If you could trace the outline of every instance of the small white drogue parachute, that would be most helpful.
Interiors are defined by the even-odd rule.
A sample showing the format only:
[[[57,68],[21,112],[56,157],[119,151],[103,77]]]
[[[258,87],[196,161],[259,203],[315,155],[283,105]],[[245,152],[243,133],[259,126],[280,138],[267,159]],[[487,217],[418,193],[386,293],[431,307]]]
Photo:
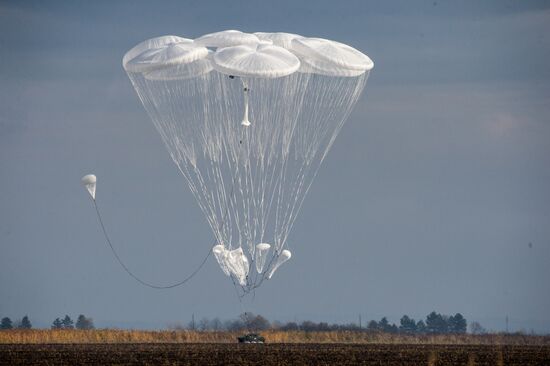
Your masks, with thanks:
[[[280,266],[291,258],[291,252],[288,250],[283,250],[276,260],[275,265],[272,266],[267,275],[267,279],[271,279],[271,278],[275,272]]]
[[[266,243],[261,243],[256,245],[256,256],[255,254],[256,269],[258,273],[262,273],[266,262],[267,256],[271,247],[271,245]]]
[[[287,245],[288,237],[306,195],[321,164],[361,94],[373,65],[370,58],[353,47],[335,41],[286,33],[245,33],[235,29],[207,34],[194,39],[169,35],[141,42],[124,55],[123,65],[143,105],[160,135],[172,159],[186,180],[213,232],[217,243],[212,251],[223,273],[239,284],[244,294],[251,291],[273,276],[276,270],[292,256]]]
[[[93,200],[95,200],[96,186],[97,179],[95,175],[91,174],[89,174],[82,177],[81,181]]]

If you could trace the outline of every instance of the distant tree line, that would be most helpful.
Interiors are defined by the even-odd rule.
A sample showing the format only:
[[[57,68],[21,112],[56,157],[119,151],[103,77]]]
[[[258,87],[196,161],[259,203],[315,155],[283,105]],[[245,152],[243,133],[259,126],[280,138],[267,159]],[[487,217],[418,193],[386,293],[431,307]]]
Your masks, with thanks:
[[[69,330],[73,329],[86,330],[95,329],[92,318],[87,317],[80,313],[75,324],[68,314],[62,319],[58,318],[55,319],[52,324],[51,329],[64,329]]]
[[[32,325],[27,315],[25,315],[22,319],[12,322],[12,321],[9,317],[5,317],[1,319],[0,324],[0,330],[19,329],[31,329]]]
[[[67,314],[63,319],[56,318],[51,325],[51,329],[84,329],[82,330],[90,329],[94,329],[93,319],[80,314],[77,319],[76,324]],[[27,315],[26,314],[23,318],[14,322],[8,317],[2,318],[0,322],[0,330],[19,329],[31,329],[32,325]]]
[[[416,320],[406,315],[402,316],[398,325],[390,322],[384,317],[378,321],[372,320],[367,323],[366,327],[356,323],[340,324],[330,324],[326,322],[317,322],[308,321],[283,323],[278,321],[271,322],[262,316],[247,312],[242,314],[236,319],[222,321],[217,317],[213,319],[203,318],[197,321],[193,318],[187,326],[173,326],[177,329],[187,329],[201,331],[262,331],[272,329],[287,331],[304,331],[308,332],[331,331],[359,331],[393,333],[410,334],[465,334],[467,329],[467,320],[459,313],[450,316],[438,313],[434,311],[427,315],[425,320]],[[66,330],[77,329],[85,330],[90,329],[95,329],[93,319],[80,314],[75,323],[69,315],[54,319],[50,329],[62,329]],[[27,314],[21,319],[13,322],[9,317],[2,318],[0,322],[0,330],[17,329],[31,329],[32,325]],[[474,334],[481,334],[487,332],[478,322],[471,322],[469,331]]]
[[[385,316],[379,321],[374,320],[368,321],[366,328],[356,323],[340,324],[330,324],[326,322],[320,322],[318,323],[310,321],[281,323],[277,321],[271,322],[262,316],[249,313],[243,313],[237,319],[222,321],[218,318],[211,319],[203,318],[195,322],[194,318],[186,327],[180,326],[175,326],[174,328],[184,328],[192,330],[205,331],[259,331],[271,329],[277,329],[285,331],[305,331],[309,332],[322,331],[360,331],[394,333],[409,334],[462,334],[466,333],[467,327],[467,320],[459,313],[450,316],[443,315],[434,311],[427,315],[425,320],[416,320],[406,315],[401,317],[399,325],[391,324]],[[471,327],[472,333],[485,333],[484,329],[478,323],[474,322]]]
[[[416,321],[405,314],[400,320],[399,326],[389,323],[386,317],[384,317],[378,322],[373,320],[368,323],[367,330],[374,331],[380,331],[390,333],[421,334],[462,334],[466,333],[467,327],[467,321],[460,313],[450,316],[437,313],[434,311],[427,315],[425,322],[422,320]]]

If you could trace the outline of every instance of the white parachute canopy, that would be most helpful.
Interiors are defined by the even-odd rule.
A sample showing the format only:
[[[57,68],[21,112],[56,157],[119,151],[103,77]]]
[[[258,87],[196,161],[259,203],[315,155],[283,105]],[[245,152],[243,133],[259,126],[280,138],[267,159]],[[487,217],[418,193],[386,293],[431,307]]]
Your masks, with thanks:
[[[287,33],[244,33],[234,29],[205,35],[194,40],[175,36],[163,36],[142,42],[127,52],[123,59],[123,65],[138,95],[167,148],[172,159],[188,183],[218,242],[213,251],[220,268],[247,292],[257,287],[291,257],[287,239],[308,190],[321,164],[348,116],[361,94],[373,65],[369,57],[354,48],[339,42]]]
[[[91,174],[89,174],[82,177],[81,181],[93,200],[95,200],[96,186],[97,179],[95,175]]]
[[[271,247],[271,245],[266,243],[261,243],[256,245],[255,259],[256,265],[256,269],[258,273],[262,273],[267,259],[267,256]]]
[[[253,34],[244,33],[240,31],[236,30],[227,30],[225,31],[217,32],[204,35],[200,37],[195,40],[195,44],[204,46],[209,47],[220,48],[243,45],[257,45],[261,43],[260,39]]]
[[[281,254],[277,259],[277,260],[273,266],[272,266],[267,275],[267,278],[270,279],[278,268],[284,263],[290,259],[291,257],[291,252],[288,250],[283,250]]]

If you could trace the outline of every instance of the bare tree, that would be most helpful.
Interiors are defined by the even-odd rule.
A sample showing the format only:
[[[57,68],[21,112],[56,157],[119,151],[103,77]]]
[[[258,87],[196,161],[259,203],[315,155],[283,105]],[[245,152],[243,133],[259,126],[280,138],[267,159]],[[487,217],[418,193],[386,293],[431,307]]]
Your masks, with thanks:
[[[478,322],[475,321],[470,323],[470,333],[475,334],[482,334],[486,333],[486,331],[484,327]]]
[[[217,317],[210,321],[210,326],[211,330],[217,331],[222,329],[222,324],[221,320]]]
[[[198,328],[200,331],[204,331],[209,330],[210,323],[208,319],[205,317],[204,317],[199,321],[198,326]]]

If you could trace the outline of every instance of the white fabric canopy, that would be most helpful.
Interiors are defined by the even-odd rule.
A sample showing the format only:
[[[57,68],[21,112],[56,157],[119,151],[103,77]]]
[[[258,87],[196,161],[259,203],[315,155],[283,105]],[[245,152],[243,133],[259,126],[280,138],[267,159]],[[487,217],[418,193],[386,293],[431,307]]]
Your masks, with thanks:
[[[140,43],[126,53],[123,59],[123,65],[127,72],[143,73],[145,77],[151,80],[170,80],[194,78],[209,72],[213,69],[225,74],[244,77],[277,78],[286,76],[295,72],[310,73],[331,76],[353,77],[358,76],[373,68],[373,62],[369,57],[354,48],[342,43],[320,38],[310,38],[291,33],[277,32],[272,33],[260,32],[252,34],[234,30],[227,30],[201,36],[195,40],[170,35],[154,38]],[[207,47],[216,49],[211,56]]]
[[[97,179],[95,175],[91,174],[89,174],[82,177],[81,181],[92,198],[94,200],[95,200],[96,186]]]
[[[318,38],[308,38],[302,37],[292,39],[290,49],[293,52],[299,57],[302,63],[301,72],[317,73],[322,75],[351,77],[360,75],[365,72],[373,68],[373,63],[371,59],[359,51],[347,45],[334,41]]]
[[[237,46],[224,48],[216,52],[213,57],[215,69],[223,73],[237,76],[248,77],[279,78],[294,73],[300,66],[300,62],[297,57],[284,48],[271,45],[267,45],[249,46],[241,45]]]
[[[189,43],[193,42],[193,40],[172,35],[163,36],[157,37],[141,42],[135,46],[126,53],[123,58],[123,67],[128,71],[126,66],[130,60],[134,59],[137,56],[145,51],[155,49],[164,46],[168,44],[179,43]]]
[[[260,39],[253,34],[246,33],[236,30],[227,30],[225,31],[217,32],[204,35],[196,39],[194,43],[207,47],[220,48],[241,45],[256,45],[260,43]]]
[[[180,42],[176,43],[164,44],[164,45],[146,50],[141,53],[127,62],[126,66],[126,70],[133,72],[146,72],[170,66],[185,65],[208,56],[208,49],[204,47],[195,45],[194,43]]]
[[[186,64],[178,64],[161,68],[145,73],[144,72],[144,77],[149,80],[178,80],[194,78],[208,73],[213,70],[213,64],[209,57],[208,57]]]
[[[296,34],[281,32],[270,33],[262,32],[253,33],[261,40],[264,41],[271,41],[274,45],[282,47],[286,49],[290,49],[292,40],[296,38],[304,38],[301,36]]]
[[[359,51],[349,46],[339,42],[318,38],[302,38],[294,38],[291,43],[291,49],[301,56],[308,59],[315,60],[321,60],[341,67],[347,69],[364,71],[372,69],[374,63],[368,57]]]
[[[266,262],[267,256],[268,253],[271,247],[271,245],[266,243],[261,243],[256,245],[255,260],[257,273],[262,273]]]

